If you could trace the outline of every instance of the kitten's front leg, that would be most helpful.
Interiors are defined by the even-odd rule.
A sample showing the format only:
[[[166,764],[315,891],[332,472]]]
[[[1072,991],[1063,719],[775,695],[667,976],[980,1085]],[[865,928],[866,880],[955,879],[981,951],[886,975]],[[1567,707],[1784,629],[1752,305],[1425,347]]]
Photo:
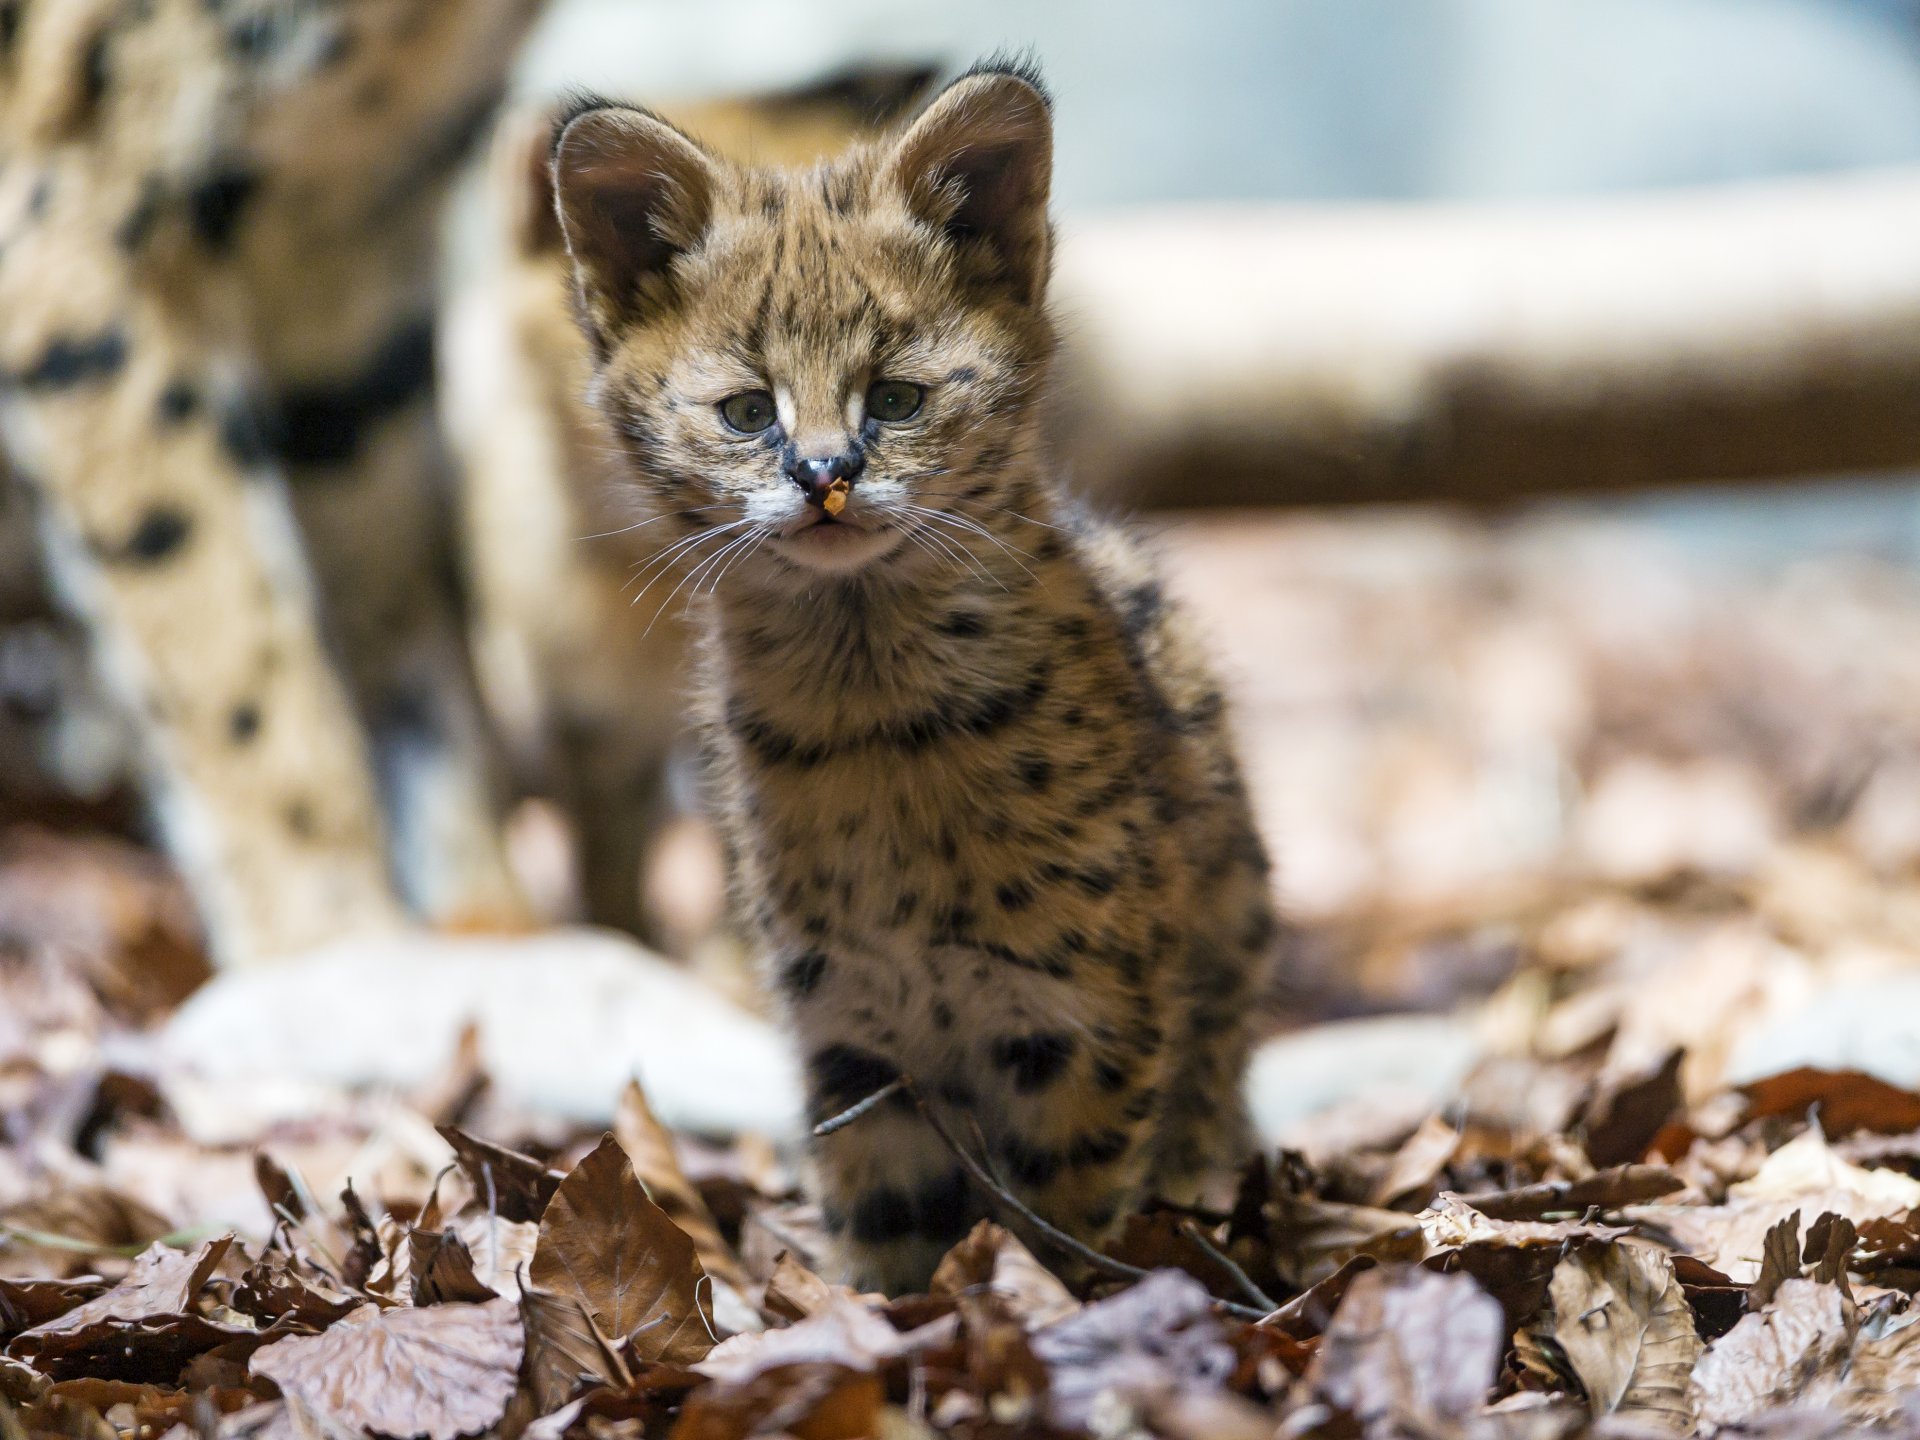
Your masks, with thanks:
[[[844,1279],[858,1287],[893,1295],[924,1290],[939,1260],[987,1211],[949,1148],[919,1114],[912,1094],[900,1089],[873,1111],[812,1142],[810,1161],[813,1183]],[[808,1059],[809,1119],[814,1124],[842,1113],[901,1077],[894,1063],[851,1042],[838,1042],[818,1049]]]

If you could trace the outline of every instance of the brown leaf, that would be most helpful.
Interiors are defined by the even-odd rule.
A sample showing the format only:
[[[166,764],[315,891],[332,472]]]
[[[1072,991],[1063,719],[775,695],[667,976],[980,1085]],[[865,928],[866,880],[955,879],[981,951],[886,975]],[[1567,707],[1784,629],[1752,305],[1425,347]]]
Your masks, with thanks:
[[[16,1232],[7,1238],[22,1247],[32,1247],[31,1231],[98,1246],[101,1253],[126,1252],[132,1247],[152,1245],[176,1228],[167,1218],[119,1191],[96,1185],[63,1185],[53,1193],[0,1209],[0,1226]],[[62,1257],[68,1262],[78,1258],[71,1251]]]
[[[529,1156],[498,1146],[451,1125],[436,1126],[439,1134],[447,1141],[474,1191],[478,1207],[513,1222],[539,1222],[564,1177]]]
[[[1495,1378],[1506,1341],[1502,1307],[1465,1276],[1444,1276],[1416,1267],[1397,1267],[1361,1273],[1352,1283],[1326,1331],[1307,1380],[1322,1397],[1366,1423],[1389,1417],[1416,1433],[1460,1421],[1480,1409]]]
[[[1684,1053],[1674,1049],[1655,1071],[1620,1082],[1604,1084],[1585,1108],[1580,1120],[1587,1151],[1595,1165],[1603,1168],[1640,1161],[1665,1124],[1683,1108],[1684,1096],[1679,1077]]]
[[[11,1281],[0,1277],[0,1341],[6,1340],[26,1329],[47,1323],[69,1312],[81,1304],[100,1295],[107,1288],[104,1281],[91,1277],[68,1280]]]
[[[184,1313],[224,1256],[235,1238],[230,1234],[206,1242],[187,1253],[156,1244],[139,1256],[126,1278],[109,1291],[15,1337],[8,1352],[27,1359],[43,1348],[47,1337],[111,1321],[138,1321]]]
[[[704,1275],[690,1239],[648,1197],[619,1143],[609,1134],[561,1183],[546,1211],[529,1274],[533,1285],[581,1300],[603,1333],[620,1343],[629,1341],[636,1360],[688,1365],[706,1355],[714,1342],[698,1298]]]
[[[306,1279],[277,1257],[271,1256],[248,1270],[233,1295],[233,1305],[238,1311],[269,1323],[290,1316],[296,1322],[313,1329],[323,1329],[357,1308],[361,1301]]]
[[[990,1221],[980,1221],[971,1233],[944,1256],[932,1279],[928,1290],[935,1296],[955,1296],[978,1289],[999,1298],[1005,1311],[1027,1330],[1037,1329],[1069,1316],[1081,1306],[1059,1279],[1049,1272],[1011,1232]]]
[[[385,1435],[445,1440],[486,1430],[501,1418],[517,1386],[523,1339],[515,1304],[499,1299],[478,1305],[460,1304],[383,1311],[366,1305],[319,1335],[282,1340],[255,1353],[250,1370],[274,1382],[284,1394],[339,1425]]]
[[[713,1215],[682,1169],[672,1137],[651,1110],[638,1080],[628,1081],[615,1115],[615,1134],[650,1197],[692,1241],[704,1271],[746,1293],[753,1286],[735,1254],[722,1237]]]
[[[859,1296],[848,1286],[830,1284],[788,1252],[783,1251],[776,1259],[773,1272],[765,1288],[763,1307],[769,1315],[790,1323],[807,1318],[828,1308],[837,1297],[877,1307],[886,1303],[882,1295]]]
[[[1887,1334],[1870,1337],[1864,1334],[1855,1343],[1845,1383],[1832,1402],[1834,1408],[1859,1423],[1882,1426],[1905,1419],[1911,1424],[1911,1409],[1915,1394],[1920,1392],[1920,1326],[1909,1324]]]
[[[577,1298],[530,1288],[522,1290],[518,1301],[525,1335],[525,1373],[539,1412],[549,1413],[569,1402],[584,1381],[623,1388],[631,1385],[631,1376],[621,1358]]]
[[[1281,1195],[1268,1202],[1264,1210],[1274,1245],[1274,1263],[1281,1276],[1294,1287],[1304,1289],[1333,1273],[1354,1256],[1363,1254],[1382,1262],[1421,1259],[1428,1247],[1416,1218],[1402,1212],[1324,1201],[1308,1195]]]
[[[1221,1390],[1235,1368],[1236,1358],[1213,1311],[1212,1298],[1199,1282],[1181,1272],[1163,1270],[1032,1335],[1032,1353],[1046,1365],[1049,1379],[1048,1416],[1060,1429],[1084,1429],[1109,1394],[1141,1411],[1176,1393]]]
[[[1386,1208],[1403,1199],[1418,1195],[1423,1202],[1460,1145],[1461,1133],[1436,1115],[1428,1117],[1400,1147],[1368,1197],[1368,1205]]]
[[[857,1369],[875,1369],[898,1357],[950,1341],[958,1326],[953,1315],[903,1333],[878,1312],[853,1299],[836,1294],[825,1308],[789,1327],[733,1336],[717,1345],[691,1369],[724,1383],[741,1384],[766,1371],[791,1364],[829,1363]]]
[[[513,1298],[519,1291],[519,1276],[531,1263],[538,1242],[539,1226],[530,1222],[513,1222],[481,1212],[469,1211],[454,1222],[450,1230],[463,1240],[472,1258],[473,1269],[480,1282],[505,1298]]]
[[[1258,1322],[1260,1328],[1273,1330],[1291,1338],[1304,1341],[1320,1335],[1325,1329],[1354,1280],[1361,1274],[1376,1267],[1379,1262],[1367,1256],[1356,1256],[1332,1274],[1283,1304],[1275,1311]]]
[[[745,1437],[787,1435],[799,1440],[858,1440],[879,1434],[886,1391],[877,1376],[826,1362],[808,1362],[769,1371],[738,1385],[708,1386],[688,1398],[669,1440],[741,1440]]]
[[[1854,1308],[1835,1286],[1790,1277],[1781,1283],[1766,1310],[1746,1316],[1706,1351],[1694,1368],[1689,1393],[1700,1424],[1718,1427],[1738,1425],[1777,1409],[1812,1399],[1808,1392],[1817,1377],[1835,1377],[1843,1370],[1858,1327]]]
[[[1551,1308],[1535,1334],[1554,1341],[1583,1389],[1595,1416],[1615,1415],[1653,1427],[1680,1432],[1693,1427],[1686,1386],[1701,1347],[1690,1310],[1666,1253],[1645,1245],[1617,1245],[1570,1255],[1555,1268],[1550,1288]]]
[[[408,1271],[415,1305],[429,1305],[452,1302],[481,1303],[498,1297],[498,1293],[477,1277],[473,1256],[459,1234],[441,1231],[424,1231],[416,1228],[408,1234],[409,1258]]]
[[[1868,1073],[1801,1068],[1774,1075],[1746,1086],[1740,1092],[1748,1099],[1748,1119],[1782,1116],[1801,1119],[1813,1112],[1821,1129],[1830,1136],[1844,1137],[1860,1130],[1889,1136],[1920,1129],[1920,1095],[1894,1086]]]
[[[1845,1293],[1851,1294],[1847,1273],[1849,1262],[1859,1233],[1853,1222],[1845,1217],[1827,1213],[1820,1216],[1808,1230],[1802,1259],[1811,1269],[1810,1277],[1817,1282],[1836,1284]]]
[[[1800,1275],[1800,1211],[1796,1209],[1769,1228],[1763,1241],[1759,1276],[1749,1289],[1749,1307],[1757,1311],[1770,1303],[1782,1283]]]

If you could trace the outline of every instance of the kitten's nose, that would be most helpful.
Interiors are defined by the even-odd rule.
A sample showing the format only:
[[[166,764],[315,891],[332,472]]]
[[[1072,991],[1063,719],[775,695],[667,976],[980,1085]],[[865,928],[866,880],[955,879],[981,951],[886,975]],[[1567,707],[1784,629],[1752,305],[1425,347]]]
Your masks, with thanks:
[[[802,491],[809,504],[822,506],[829,491],[836,481],[845,480],[850,486],[864,470],[864,456],[856,450],[824,458],[796,458],[787,465],[786,474]]]

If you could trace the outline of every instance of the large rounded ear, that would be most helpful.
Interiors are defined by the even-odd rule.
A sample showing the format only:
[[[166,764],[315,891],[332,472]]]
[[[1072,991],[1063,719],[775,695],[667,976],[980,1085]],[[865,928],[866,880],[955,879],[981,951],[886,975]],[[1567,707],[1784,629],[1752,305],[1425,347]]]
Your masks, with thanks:
[[[627,329],[672,301],[670,268],[675,256],[696,246],[709,226],[717,183],[713,162],[686,136],[652,115],[630,108],[597,105],[565,119],[554,143],[552,164],[556,214],[575,266],[584,319],[595,342],[604,351]]]
[[[969,73],[945,89],[900,137],[887,163],[890,176],[905,195],[910,209],[923,220],[938,226],[962,246],[964,259],[986,263],[988,276],[1008,284],[1023,301],[1036,304],[1043,298],[1049,269],[1050,229],[1047,214],[1052,158],[1051,120],[1047,96],[1025,76],[1003,70]]]

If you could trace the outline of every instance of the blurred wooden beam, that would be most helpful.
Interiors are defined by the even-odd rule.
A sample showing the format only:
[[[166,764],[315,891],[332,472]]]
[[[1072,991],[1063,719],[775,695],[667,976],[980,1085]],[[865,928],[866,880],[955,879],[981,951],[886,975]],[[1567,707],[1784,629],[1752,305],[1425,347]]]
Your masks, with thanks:
[[[1182,506],[1446,499],[1491,502],[1527,495],[1920,468],[1920,171],[1900,170],[1550,204],[1199,209],[1084,218],[1065,227],[1055,291],[1067,334],[1071,398],[1062,422],[1080,482],[1145,505]]]

